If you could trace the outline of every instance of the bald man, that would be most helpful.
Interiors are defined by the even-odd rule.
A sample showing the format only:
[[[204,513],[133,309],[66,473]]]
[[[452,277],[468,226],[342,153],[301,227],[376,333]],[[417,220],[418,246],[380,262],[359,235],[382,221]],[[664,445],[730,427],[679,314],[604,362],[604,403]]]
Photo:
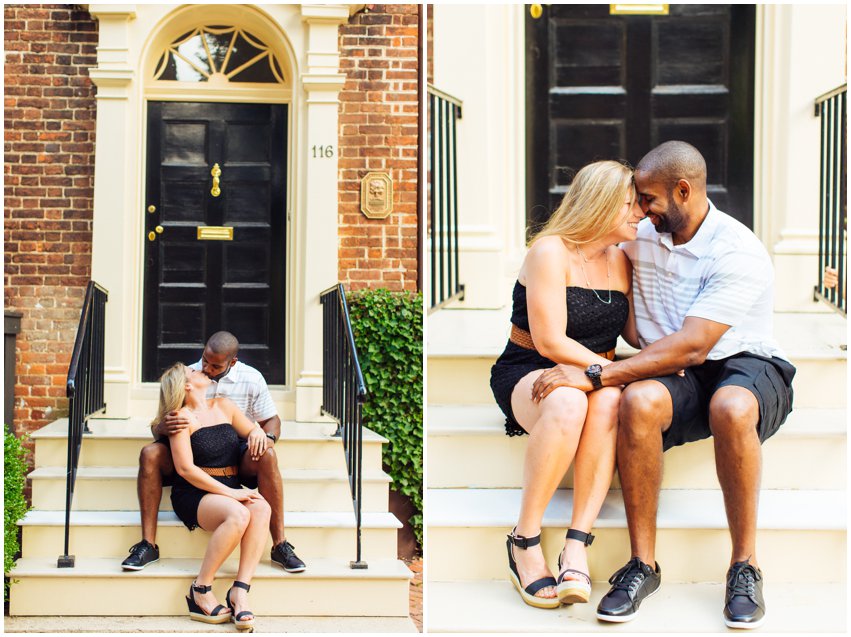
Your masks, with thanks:
[[[614,584],[598,605],[597,618],[606,622],[632,621],[642,601],[660,588],[661,570],[655,560],[656,521],[665,449],[713,436],[717,473],[723,494],[732,543],[723,614],[727,627],[756,628],[764,622],[763,578],[756,557],[756,525],[761,466],[761,443],[776,432],[791,410],[794,368],[772,338],[773,269],[769,254],[751,230],[715,207],[706,196],[706,163],[698,150],[685,142],[671,140],[652,150],[637,164],[634,179],[646,219],[640,223],[637,239],[622,246],[633,263],[634,308],[642,350],[632,358],[582,370],[562,365],[543,373],[532,389],[538,401],[558,386],[572,386],[588,392],[609,385],[626,385],[620,402],[617,460],[630,537],[632,559],[609,580]]]
[[[271,506],[270,531],[273,539],[271,561],[289,572],[297,573],[305,570],[305,563],[294,553],[294,547],[286,539],[284,526],[282,481],[274,446],[280,435],[281,423],[264,378],[259,371],[237,360],[239,344],[235,336],[225,330],[212,334],[206,344],[201,359],[189,367],[202,371],[212,380],[207,397],[227,397],[237,405],[249,419],[259,424],[263,431],[256,430],[245,440],[240,440],[241,461],[239,475],[242,484],[249,488],[256,488]],[[146,446],[141,451],[137,487],[142,526],[142,540],[130,548],[130,554],[122,563],[123,570],[140,570],[159,559],[159,550],[156,544],[157,515],[164,485],[170,485],[175,473],[169,445],[168,435],[189,426],[189,419],[172,411],[161,424],[151,429],[156,441]]]

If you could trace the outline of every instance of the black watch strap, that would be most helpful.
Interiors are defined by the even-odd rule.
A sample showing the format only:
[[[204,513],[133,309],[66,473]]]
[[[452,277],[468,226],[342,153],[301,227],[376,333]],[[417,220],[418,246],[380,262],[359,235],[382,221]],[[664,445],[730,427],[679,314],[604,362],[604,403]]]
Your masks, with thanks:
[[[586,377],[590,378],[594,391],[603,387],[601,378],[602,370],[602,366],[598,364],[592,364],[586,368],[585,373]]]
[[[274,444],[277,440],[276,436],[270,433],[266,433],[266,437],[270,439]]]

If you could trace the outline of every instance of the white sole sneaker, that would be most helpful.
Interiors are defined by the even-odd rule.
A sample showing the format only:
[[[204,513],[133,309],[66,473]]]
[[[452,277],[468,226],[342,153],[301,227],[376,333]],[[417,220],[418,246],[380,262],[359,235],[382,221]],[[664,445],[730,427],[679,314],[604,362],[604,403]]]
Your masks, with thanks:
[[[764,624],[765,620],[765,615],[760,620],[752,622],[738,622],[729,620],[725,618],[725,622],[726,626],[730,628],[743,629],[755,629],[760,627]]]

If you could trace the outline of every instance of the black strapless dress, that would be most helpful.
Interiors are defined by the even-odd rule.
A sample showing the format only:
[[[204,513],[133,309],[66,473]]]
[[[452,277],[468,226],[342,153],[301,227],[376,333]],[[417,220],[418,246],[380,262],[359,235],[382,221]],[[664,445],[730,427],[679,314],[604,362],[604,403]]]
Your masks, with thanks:
[[[220,467],[239,466],[241,457],[238,434],[228,422],[217,425],[202,427],[191,434],[190,440],[195,465],[201,467]],[[197,513],[200,501],[208,492],[195,487],[178,474],[176,474],[171,494],[172,507],[179,518],[191,531],[198,526]],[[240,488],[239,476],[226,477],[210,476],[229,487]]]
[[[568,285],[566,292],[568,315],[566,335],[594,352],[603,353],[613,350],[627,320],[629,309],[628,299],[624,293],[617,291],[611,292],[611,304],[602,303],[591,289]],[[511,405],[511,395],[516,384],[526,375],[535,370],[554,367],[557,363],[544,357],[534,350],[528,350],[513,343],[509,340],[503,352],[492,367],[490,385],[497,403],[506,416],[506,433],[509,437],[527,433],[519,424],[514,417]],[[530,331],[525,287],[518,282],[514,285],[511,323],[526,331]],[[596,290],[601,297],[608,299],[608,290]]]

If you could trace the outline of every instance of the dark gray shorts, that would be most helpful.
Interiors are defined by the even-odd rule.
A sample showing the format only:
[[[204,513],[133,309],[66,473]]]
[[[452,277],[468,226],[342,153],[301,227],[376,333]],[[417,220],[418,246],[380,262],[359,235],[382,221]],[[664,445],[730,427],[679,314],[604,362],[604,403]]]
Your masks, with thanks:
[[[796,371],[795,367],[781,358],[768,358],[748,353],[740,353],[725,359],[706,361],[702,364],[685,370],[685,376],[673,375],[652,378],[663,384],[671,395],[673,407],[673,419],[670,427],[663,435],[663,450],[706,438],[711,436],[708,410],[710,401],[715,392],[722,387],[730,385],[744,387],[753,393],[759,403],[759,420],[757,427],[760,442],[764,442],[776,432],[792,410],[793,394],[791,383]]]

